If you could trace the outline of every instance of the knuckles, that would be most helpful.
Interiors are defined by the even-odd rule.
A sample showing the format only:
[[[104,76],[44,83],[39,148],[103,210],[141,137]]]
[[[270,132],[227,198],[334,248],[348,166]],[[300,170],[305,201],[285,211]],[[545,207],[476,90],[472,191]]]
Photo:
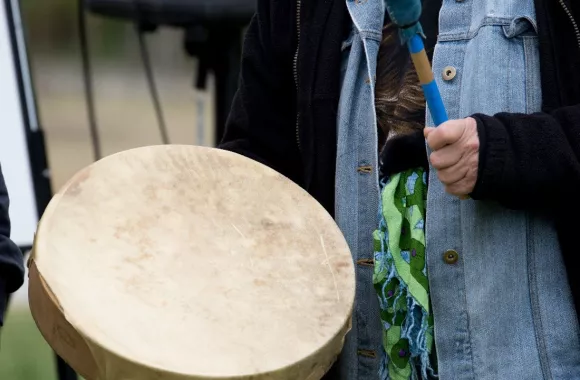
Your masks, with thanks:
[[[471,138],[465,143],[465,147],[467,151],[471,152],[475,152],[479,151],[480,145],[479,139],[477,138]]]

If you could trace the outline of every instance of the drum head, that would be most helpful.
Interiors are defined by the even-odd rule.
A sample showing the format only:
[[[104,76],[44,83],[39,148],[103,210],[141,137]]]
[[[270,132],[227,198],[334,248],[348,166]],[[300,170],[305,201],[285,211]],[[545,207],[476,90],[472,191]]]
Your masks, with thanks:
[[[154,146],[131,150],[107,157],[78,173],[54,198],[39,225],[34,250],[34,264],[66,320],[86,341],[103,378],[114,379],[113,372],[124,373],[122,365],[145,368],[135,379],[305,379],[318,366],[328,367],[328,355],[338,353],[348,326],[354,300],[354,267],[347,244],[330,215],[301,188],[269,168],[234,153],[214,149],[190,146]]]

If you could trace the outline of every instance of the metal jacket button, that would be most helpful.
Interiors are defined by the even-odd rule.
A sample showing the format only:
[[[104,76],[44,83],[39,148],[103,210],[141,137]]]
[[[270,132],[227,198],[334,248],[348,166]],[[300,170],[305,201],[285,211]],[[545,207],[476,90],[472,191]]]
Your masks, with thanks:
[[[454,250],[447,250],[444,254],[444,259],[447,264],[454,264],[458,261],[459,257],[459,254]]]
[[[455,78],[456,74],[456,70],[455,68],[451,66],[448,66],[444,68],[442,76],[445,81],[449,81]]]

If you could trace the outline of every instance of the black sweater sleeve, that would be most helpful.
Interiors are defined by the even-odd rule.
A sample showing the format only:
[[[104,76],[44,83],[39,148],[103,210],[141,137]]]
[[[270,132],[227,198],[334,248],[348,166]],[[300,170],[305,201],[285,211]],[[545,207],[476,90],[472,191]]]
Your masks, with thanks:
[[[477,122],[480,139],[480,159],[478,179],[474,191],[471,195],[473,199],[498,201],[506,207],[516,209],[537,209],[547,211],[553,211],[566,207],[577,207],[580,202],[580,130],[580,104],[555,110],[549,114],[539,113],[529,115],[505,113],[498,114],[493,117],[478,114],[473,116]]]
[[[292,1],[276,2],[269,0],[259,0],[257,11],[250,24],[244,40],[239,84],[226,125],[225,135],[218,148],[232,151],[256,160],[274,169],[300,184],[302,172],[296,134],[296,90],[293,74],[293,54],[297,42],[294,34],[295,14]]]
[[[9,198],[0,166],[0,326],[2,326],[8,295],[18,289],[22,285],[24,278],[23,256],[19,248],[10,239],[10,231],[11,227],[8,213],[9,205]]]

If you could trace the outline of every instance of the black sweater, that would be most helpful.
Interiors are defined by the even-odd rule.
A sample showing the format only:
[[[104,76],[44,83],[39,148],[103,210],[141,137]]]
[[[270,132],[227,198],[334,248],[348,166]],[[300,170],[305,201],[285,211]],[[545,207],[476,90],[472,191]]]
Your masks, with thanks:
[[[301,1],[300,30],[296,25],[296,1],[258,0],[258,9],[245,38],[240,85],[229,117],[221,147],[255,159],[275,169],[302,186],[332,214],[334,210],[334,185],[336,150],[336,114],[339,96],[341,46],[349,20],[343,0]],[[580,33],[574,27],[580,20],[580,4],[565,0],[566,10],[560,1],[535,0],[539,31],[544,112],[532,115],[506,114],[491,116],[476,115],[481,142],[479,179],[472,198],[498,201],[509,208],[546,210],[557,217],[562,250],[577,308],[580,303],[580,278],[574,272],[577,267],[575,234],[580,212],[580,167]],[[441,0],[427,1],[422,23],[435,26]],[[294,54],[298,52],[296,83],[293,68]],[[398,165],[408,161],[395,159]]]

